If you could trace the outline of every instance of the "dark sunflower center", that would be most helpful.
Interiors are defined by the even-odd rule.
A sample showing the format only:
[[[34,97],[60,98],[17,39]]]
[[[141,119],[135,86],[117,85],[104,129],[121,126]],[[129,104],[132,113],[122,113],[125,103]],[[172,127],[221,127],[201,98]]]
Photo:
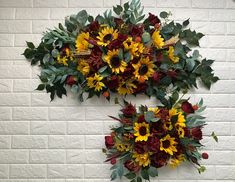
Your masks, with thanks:
[[[139,133],[141,136],[145,136],[147,132],[146,129],[146,127],[142,126],[141,128],[140,126]]]
[[[148,66],[144,64],[140,66],[142,67],[139,68],[139,74],[141,75],[145,75],[148,71]]]
[[[169,148],[170,144],[170,141],[169,140],[165,140],[164,142],[163,140],[162,146],[163,144],[163,148]]]
[[[108,34],[103,37],[103,41],[106,42],[112,40],[113,37],[112,34]]]
[[[110,61],[110,63],[112,67],[117,68],[121,65],[121,62],[118,56],[113,56]]]

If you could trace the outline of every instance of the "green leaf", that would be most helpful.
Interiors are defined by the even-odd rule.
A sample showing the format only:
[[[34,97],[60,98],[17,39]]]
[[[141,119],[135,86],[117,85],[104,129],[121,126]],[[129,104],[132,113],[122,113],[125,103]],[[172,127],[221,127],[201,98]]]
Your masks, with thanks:
[[[111,181],[115,180],[117,178],[117,174],[116,171],[113,171],[110,177],[111,177]]]
[[[45,89],[45,84],[42,84],[38,85],[39,86],[35,89],[41,91]]]
[[[124,9],[126,12],[129,8],[129,2],[126,2],[124,5]]]
[[[164,19],[168,17],[170,15],[166,12],[164,11],[160,13],[160,17]]]
[[[48,53],[44,55],[43,59],[43,63],[46,64],[48,61],[49,63],[50,58],[50,54]]]
[[[212,132],[211,136],[212,136],[214,140],[218,143],[218,138],[215,133],[216,132]]]
[[[142,35],[142,40],[145,44],[149,42],[151,39],[151,37],[149,33],[148,32],[144,32]]]
[[[86,23],[88,19],[88,15],[86,11],[87,10],[83,10],[79,12],[76,16],[77,21],[82,25],[86,25],[84,24]]]
[[[132,179],[136,177],[136,174],[134,173],[130,173],[132,172],[125,174],[124,176],[129,179]]]
[[[26,40],[27,45],[30,49],[34,49],[35,47],[33,43],[31,42],[27,42]]]
[[[136,182],[136,180],[134,179],[129,182]]]
[[[114,100],[115,104],[119,104],[119,100],[116,96],[115,98],[115,102]]]
[[[149,180],[149,175],[147,169],[142,169],[141,171],[141,175],[143,179],[148,180]]]
[[[147,111],[144,115],[145,119],[147,122],[151,122],[155,117],[155,116],[154,112],[150,111]]]
[[[137,177],[137,182],[142,182],[142,178],[141,177]]]
[[[88,16],[88,20],[90,23],[94,21],[94,20],[93,16]]]
[[[152,177],[154,177],[158,176],[158,172],[157,168],[154,167],[150,167],[148,170],[148,174]]]
[[[120,15],[123,10],[122,6],[118,5],[115,7],[113,7],[113,11],[118,15]]]
[[[183,22],[183,26],[185,26],[185,27],[189,25],[189,19],[188,19]]]
[[[103,73],[108,67],[109,66],[103,66],[105,67],[101,67],[98,71],[99,73]]]
[[[58,54],[59,56],[59,51],[57,49],[53,49],[51,53],[54,58],[57,58]]]

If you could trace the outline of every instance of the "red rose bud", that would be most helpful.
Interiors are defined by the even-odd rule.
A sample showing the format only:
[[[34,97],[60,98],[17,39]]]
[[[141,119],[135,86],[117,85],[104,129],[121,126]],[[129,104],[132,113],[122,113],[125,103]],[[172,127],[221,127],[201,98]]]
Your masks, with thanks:
[[[194,111],[198,110],[199,106],[198,108],[198,105],[194,105],[192,106],[194,110]]]
[[[159,24],[160,23],[160,19],[156,16],[153,14],[149,13],[148,21],[150,22],[150,25],[154,26],[155,24]]]
[[[197,140],[201,140],[202,138],[202,131],[200,127],[194,127],[196,128],[192,128],[190,131],[191,134],[193,138]]]
[[[112,158],[114,159],[111,159],[110,163],[113,165],[116,164],[117,161],[116,158]]]
[[[124,116],[128,117],[132,117],[135,113],[136,115],[136,110],[135,105],[134,107],[131,103],[129,104],[124,108],[121,110],[123,112]]]
[[[181,108],[184,112],[188,114],[193,113],[194,113],[194,110],[192,104],[187,101],[184,101],[181,106]]]
[[[152,77],[155,82],[159,82],[162,77],[162,74],[158,72],[154,72]]]
[[[77,77],[71,75],[69,76],[68,76],[66,80],[66,84],[71,86],[75,84],[76,84],[77,80]]]
[[[208,153],[202,153],[202,158],[204,159],[208,159],[209,157]]]
[[[135,163],[134,161],[128,160],[124,163],[124,166],[130,171],[134,172],[138,172],[140,170],[140,166]]]
[[[112,136],[105,136],[105,144],[107,148],[107,149],[111,149],[114,145],[114,141]]]

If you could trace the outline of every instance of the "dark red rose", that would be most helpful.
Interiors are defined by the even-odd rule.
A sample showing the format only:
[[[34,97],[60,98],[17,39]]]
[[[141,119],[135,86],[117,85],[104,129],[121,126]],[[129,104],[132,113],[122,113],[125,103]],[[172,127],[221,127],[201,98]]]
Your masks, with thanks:
[[[192,105],[192,104],[187,101],[184,101],[181,105],[181,109],[186,113],[188,114],[193,113],[194,113],[194,109]]]
[[[170,77],[173,78],[173,79],[177,77],[177,72],[173,70],[169,70],[169,72],[168,70],[166,74]]]
[[[114,49],[118,49],[122,47],[123,47],[123,45],[121,41],[117,39],[116,39],[112,41],[111,41],[108,46],[109,51],[110,50]]]
[[[202,138],[202,132],[201,127],[194,127],[196,128],[192,128],[190,131],[191,134],[193,138],[197,140],[201,140]]]
[[[112,136],[105,136],[105,144],[107,148],[107,149],[111,149],[114,145],[115,144]]]
[[[159,151],[160,146],[160,142],[158,138],[153,136],[149,137],[147,142],[148,146],[148,148],[151,152],[155,152]]]
[[[117,76],[115,75],[113,76],[107,80],[105,85],[111,90],[115,90],[119,85],[119,80]]]
[[[71,75],[69,76],[68,76],[66,80],[66,84],[71,86],[75,84],[76,84],[77,80],[77,77]]]
[[[157,136],[161,136],[165,134],[166,132],[163,126],[163,123],[159,121],[160,122],[155,122],[151,124],[151,133],[153,133]]]
[[[155,24],[159,24],[160,22],[160,20],[156,15],[149,13],[148,22],[149,20],[150,25],[154,26]]]
[[[144,31],[144,27],[142,26],[132,26],[131,28],[130,35],[133,37],[141,37]]]
[[[163,152],[158,152],[154,154],[151,156],[151,165],[157,168],[159,168],[167,164],[167,159],[168,161],[169,155],[167,153]]]
[[[134,70],[134,69],[132,65],[131,64],[127,66],[124,72],[123,72],[121,76],[122,76],[125,81],[127,79],[130,78],[131,75],[132,77]]]
[[[154,81],[158,83],[162,77],[163,76],[161,72],[154,72],[152,77]]]
[[[97,22],[99,21],[94,21],[90,23],[89,28],[90,31],[98,31],[100,27],[99,23]]]
[[[146,144],[148,143],[144,142],[136,142],[134,146],[134,150],[139,154],[142,154],[148,151],[148,146]]]
[[[125,117],[132,117],[135,113],[136,115],[136,110],[135,106],[133,106],[130,102],[129,104],[125,106],[126,107],[120,110],[123,112],[123,113]]]
[[[140,115],[137,120],[138,123],[146,122],[144,115]]]
[[[190,137],[190,129],[189,129],[185,127],[184,129],[185,135],[184,133],[185,137]]]
[[[202,158],[204,159],[208,159],[209,157],[208,153],[202,153]]]
[[[134,89],[134,93],[144,93],[146,90],[148,86],[146,83],[139,83],[139,81],[136,85],[137,87],[138,88]]]
[[[117,161],[116,158],[112,158],[114,159],[111,159],[110,163],[113,165],[116,164]]]
[[[140,170],[140,166],[133,161],[131,160],[127,160],[124,164],[124,165],[129,171],[134,172],[138,172]]]
[[[124,22],[122,19],[118,18],[114,18],[114,21],[117,26],[119,26],[123,24]]]

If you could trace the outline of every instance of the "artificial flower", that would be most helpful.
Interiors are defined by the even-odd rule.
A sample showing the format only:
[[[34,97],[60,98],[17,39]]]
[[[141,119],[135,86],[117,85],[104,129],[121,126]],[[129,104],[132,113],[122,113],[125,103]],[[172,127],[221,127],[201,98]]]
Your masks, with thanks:
[[[125,72],[124,71],[127,65],[127,63],[119,57],[119,50],[117,49],[115,50],[109,50],[107,54],[104,58],[104,59],[108,64],[109,66],[112,70],[112,72],[117,73],[117,74],[121,72]]]
[[[76,48],[77,52],[80,52],[88,50],[89,44],[88,39],[89,41],[90,34],[89,36],[89,32],[84,32],[80,33],[77,37],[76,42]]]
[[[97,42],[98,45],[102,46],[106,46],[112,41],[116,39],[117,39],[118,35],[118,31],[113,29],[113,27],[106,27],[102,29],[101,32],[97,33],[99,34],[97,37],[98,41]]]
[[[128,104],[121,110],[124,116],[127,117],[132,117],[135,113],[136,115],[136,110],[135,106],[134,106],[130,103]]]
[[[134,76],[141,82],[142,82],[149,79],[149,77],[151,77],[153,75],[154,71],[154,65],[152,61],[150,61],[149,57],[144,57],[146,58],[141,58],[137,64],[133,64],[132,66],[133,66],[135,70],[134,72]]]
[[[69,75],[71,76],[68,76],[66,80],[66,84],[71,86],[77,83],[77,79],[78,80],[76,76],[75,76]]]
[[[140,141],[147,141],[149,136],[150,136],[149,124],[148,124],[144,122],[140,123],[135,123],[134,128],[134,132],[135,130],[134,136],[136,136],[135,142]]]
[[[204,159],[208,159],[209,157],[208,153],[204,153],[206,152],[202,153],[202,158]]]
[[[107,149],[111,149],[115,144],[113,137],[114,136],[105,136],[105,144],[107,148]]]
[[[133,93],[135,88],[137,88],[135,84],[134,84],[132,80],[125,80],[127,81],[122,81],[120,82],[118,87],[117,90],[120,95],[128,95]]]
[[[95,73],[94,77],[88,77],[87,80],[87,86],[90,88],[94,88],[96,92],[97,91],[101,91],[103,88],[104,87],[105,87],[104,83],[100,81],[104,78],[103,77]]]
[[[149,13],[148,20],[150,24],[150,25],[154,26],[155,24],[159,24],[160,22],[160,20],[156,15]]]
[[[193,113],[194,113],[194,109],[192,105],[192,104],[187,101],[184,101],[183,103],[182,101],[181,108],[184,112],[188,114]]]
[[[130,149],[130,145],[127,143],[122,143],[118,142],[115,144],[115,148],[116,147],[118,151],[122,152],[125,151],[129,151]]]
[[[134,172],[138,172],[140,170],[140,166],[134,161],[130,160],[127,160],[124,164],[125,167],[130,171]]]
[[[88,62],[86,62],[88,61],[84,59],[80,59],[78,63],[77,70],[80,71],[83,75],[87,75],[90,71],[90,67]]]
[[[136,153],[134,153],[133,156],[134,159],[135,157],[135,162],[136,162],[140,165],[138,166],[142,166],[145,167],[150,165],[150,162],[149,153],[140,154]]]
[[[178,63],[179,61],[179,57],[175,56],[174,51],[174,47],[173,46],[169,46],[169,50],[167,51],[169,59],[174,63]]]
[[[158,49],[162,49],[162,48],[164,45],[164,40],[160,34],[160,31],[154,31],[153,35],[152,33],[152,38],[154,46]]]
[[[169,161],[170,166],[174,168],[180,165],[185,159],[184,155],[182,154],[178,155],[177,155],[171,158]]]
[[[165,138],[160,139],[160,150],[165,152],[171,155],[173,155],[174,152],[177,152],[177,147],[176,149],[177,142],[176,142],[174,137],[171,137],[169,134],[164,137]]]

